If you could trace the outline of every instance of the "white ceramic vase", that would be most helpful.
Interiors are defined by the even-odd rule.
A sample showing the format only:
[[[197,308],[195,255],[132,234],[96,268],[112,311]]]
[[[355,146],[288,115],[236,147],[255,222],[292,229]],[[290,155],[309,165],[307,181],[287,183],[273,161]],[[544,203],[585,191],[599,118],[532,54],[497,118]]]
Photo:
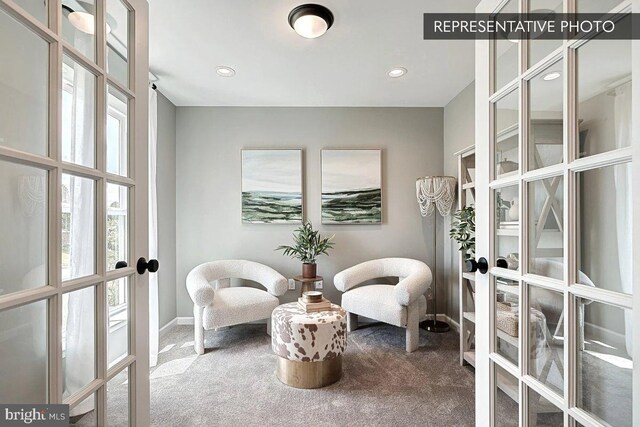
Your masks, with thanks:
[[[510,221],[518,221],[519,219],[519,201],[517,197],[512,200],[512,202],[511,206],[508,212],[508,216]]]

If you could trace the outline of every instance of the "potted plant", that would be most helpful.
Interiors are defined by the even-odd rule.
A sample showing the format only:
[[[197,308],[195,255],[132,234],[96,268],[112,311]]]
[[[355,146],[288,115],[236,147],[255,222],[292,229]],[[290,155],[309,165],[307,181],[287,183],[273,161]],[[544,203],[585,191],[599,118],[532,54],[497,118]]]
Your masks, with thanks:
[[[302,274],[304,278],[312,278],[316,277],[317,270],[316,259],[319,255],[328,255],[328,250],[333,248],[334,243],[332,242],[333,236],[327,238],[320,235],[319,231],[313,229],[311,222],[307,221],[302,226],[295,230],[293,236],[295,245],[291,246],[280,245],[276,250],[284,250],[283,254],[290,257],[298,259],[303,262]]]
[[[453,216],[452,227],[450,230],[450,237],[459,244],[459,250],[464,252],[466,260],[475,258],[475,210],[473,206],[469,206],[458,210]]]

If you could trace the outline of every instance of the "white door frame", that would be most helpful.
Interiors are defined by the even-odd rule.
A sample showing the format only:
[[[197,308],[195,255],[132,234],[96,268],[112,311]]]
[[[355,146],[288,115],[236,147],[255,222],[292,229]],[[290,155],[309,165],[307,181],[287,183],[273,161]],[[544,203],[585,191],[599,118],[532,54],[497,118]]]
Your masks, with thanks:
[[[133,240],[134,250],[134,261],[142,257],[149,258],[149,203],[148,199],[149,179],[148,167],[149,163],[149,95],[149,0],[129,0],[135,9],[135,19],[133,53],[130,58],[129,80],[133,82],[133,89],[137,95],[132,119],[136,124],[130,150],[134,158],[130,163],[135,163],[135,173],[136,186],[134,194],[135,223],[132,227],[135,231]],[[131,410],[133,426],[146,426],[150,424],[150,387],[149,376],[150,372],[149,329],[149,272],[142,275],[134,275],[135,296],[134,307],[135,320],[131,335],[131,347],[136,357],[136,361],[132,374],[135,378],[135,387],[130,392],[132,396]]]
[[[475,201],[476,223],[475,251],[476,257],[484,257],[490,260],[489,230],[491,230],[489,209],[486,205],[489,200],[490,191],[488,185],[489,181],[491,160],[489,146],[491,128],[488,99],[490,92],[490,84],[489,77],[492,66],[490,62],[490,44],[488,40],[478,40],[475,45],[475,128],[476,150],[476,197]],[[475,298],[476,321],[475,334],[475,355],[476,361],[475,370],[476,426],[486,426],[493,425],[493,394],[491,390],[492,382],[489,357],[491,340],[490,333],[490,318],[492,299],[489,290],[489,275],[475,274],[476,293]],[[476,9],[476,13],[489,13],[497,8],[496,0],[485,0],[480,3]],[[481,230],[488,230],[484,234]]]
[[[525,173],[521,172],[526,159],[525,146],[526,134],[526,93],[523,89],[523,81],[557,59],[570,56],[579,42],[567,42],[532,69],[523,70],[524,46],[519,47],[518,59],[520,63],[517,81],[511,82],[494,94],[490,77],[494,72],[494,63],[490,60],[493,46],[489,40],[477,40],[476,45],[476,87],[475,98],[476,132],[476,257],[486,257],[490,265],[488,275],[476,273],[476,426],[494,425],[494,375],[491,360],[501,360],[499,355],[490,355],[495,337],[495,325],[493,315],[495,309],[494,286],[491,277],[492,273],[518,281],[522,290],[524,281],[545,286],[551,281],[527,273],[523,260],[527,260],[526,227],[522,226],[528,215],[524,208],[523,183],[549,176],[563,176],[565,201],[576,196],[572,172],[615,163],[640,156],[640,83],[633,84],[632,144],[629,148],[572,161],[576,156],[568,141],[573,140],[574,105],[569,105],[569,94],[575,97],[573,90],[575,83],[572,77],[564,82],[564,118],[565,122],[564,147],[564,164]],[[605,290],[576,285],[575,274],[569,266],[575,264],[575,232],[569,231],[564,234],[565,283],[552,284],[552,288],[564,292],[564,312],[568,314],[564,324],[565,350],[564,367],[571,367],[570,360],[575,360],[577,335],[570,326],[576,314],[572,301],[574,297],[584,296],[634,309],[634,325],[640,325],[640,275],[633,274],[633,296],[629,297]],[[520,90],[519,103],[521,107],[519,122],[520,173],[517,178],[493,180],[495,159],[493,143],[494,117],[490,101],[515,88]],[[519,185],[521,202],[520,219],[520,270],[516,272],[492,267],[495,263],[493,211],[494,211],[493,190],[507,184]],[[564,376],[565,397],[561,400],[538,389],[538,385],[525,375],[528,355],[522,350],[527,348],[528,321],[521,316],[520,328],[519,367],[505,369],[519,379],[518,395],[522,407],[519,412],[519,425],[527,425],[526,393],[529,386],[563,410],[565,425],[573,425],[572,418],[586,425],[600,425],[576,406],[575,386],[577,379],[571,368]],[[633,373],[633,407],[640,409],[640,327],[635,327],[633,333],[633,358],[635,362]],[[640,250],[640,194],[634,187],[633,200],[633,252],[637,261]],[[476,9],[476,13],[494,13],[506,4],[507,0],[482,0]],[[640,40],[633,42],[633,79],[640,82]],[[575,212],[565,208],[564,223],[566,229],[573,230],[575,225]],[[619,11],[632,6],[635,13],[640,12],[640,0],[622,1]],[[640,168],[636,162],[632,167],[633,184],[640,184]],[[520,291],[520,314],[527,306],[525,292]],[[636,409],[633,414],[633,426],[640,426],[640,411]],[[565,0],[564,11],[573,10],[576,0]],[[568,76],[572,62],[564,59],[564,76]],[[520,7],[524,8],[528,0],[520,0]]]
[[[638,260],[640,256],[640,198],[638,188],[640,181],[640,167],[638,163],[640,159],[640,109],[638,105],[640,98],[640,40],[635,40],[631,43],[633,47],[633,79],[635,83],[632,88],[633,94],[632,125],[632,155],[636,162],[632,172],[633,182],[636,186],[632,203],[633,209],[633,248],[634,260]],[[633,332],[633,357],[634,361],[633,380],[633,407],[637,409],[634,414],[633,422],[635,427],[640,427],[640,406],[640,353],[640,276],[634,268],[633,281],[633,323],[636,327]],[[640,13],[640,0],[633,0],[633,13]]]

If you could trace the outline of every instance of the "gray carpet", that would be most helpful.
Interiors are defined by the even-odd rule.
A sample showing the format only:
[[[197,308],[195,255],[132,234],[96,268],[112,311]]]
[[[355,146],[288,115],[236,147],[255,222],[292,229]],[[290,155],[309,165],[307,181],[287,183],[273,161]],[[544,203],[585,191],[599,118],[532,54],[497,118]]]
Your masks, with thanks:
[[[291,388],[279,382],[274,373],[277,358],[270,350],[270,340],[263,325],[243,325],[216,332],[206,332],[207,353],[196,358],[191,345],[193,327],[177,326],[161,338],[160,364],[151,374],[151,419],[154,426],[330,426],[339,425],[362,426],[468,426],[474,425],[474,371],[458,364],[458,336],[455,332],[439,335],[421,331],[420,349],[408,355],[404,350],[404,330],[383,324],[365,325],[349,336],[348,348],[344,358],[344,376],[338,383],[322,389],[302,390]]]
[[[264,325],[243,325],[217,332],[206,332],[207,353],[199,357],[193,351],[191,326],[175,326],[161,338],[159,364],[151,371],[151,425],[156,426],[358,426],[472,426],[474,422],[474,370],[458,365],[458,335],[454,332],[439,335],[420,331],[420,348],[409,355],[404,350],[404,330],[380,323],[364,326],[349,335],[348,347],[344,359],[344,376],[339,382],[323,389],[303,390],[287,387],[275,378],[276,357],[271,351]],[[590,380],[582,385],[585,405],[615,425],[628,425],[630,421],[630,404],[631,388],[630,373],[589,354],[583,354],[585,369]],[[128,418],[126,374],[121,374],[108,383],[107,418],[110,426],[126,426]],[[500,391],[496,398],[498,426],[517,426],[518,404]],[[562,414],[555,410],[549,412],[536,400],[529,403],[534,426],[562,426]],[[607,399],[610,408],[593,407],[594,395],[604,392],[608,396],[615,395],[616,399]],[[95,426],[95,414],[91,413],[73,419],[72,425]],[[587,350],[613,351],[587,341]]]

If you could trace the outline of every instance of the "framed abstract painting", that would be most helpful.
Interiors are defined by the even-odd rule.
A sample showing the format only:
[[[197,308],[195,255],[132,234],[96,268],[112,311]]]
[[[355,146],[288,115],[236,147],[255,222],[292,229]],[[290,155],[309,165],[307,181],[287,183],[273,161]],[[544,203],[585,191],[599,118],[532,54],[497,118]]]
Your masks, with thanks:
[[[242,223],[262,223],[301,224],[303,219],[302,168],[302,149],[243,149],[241,154],[242,160]]]
[[[382,204],[381,149],[323,149],[321,153],[322,186],[321,217],[323,224],[378,224],[382,222]]]

